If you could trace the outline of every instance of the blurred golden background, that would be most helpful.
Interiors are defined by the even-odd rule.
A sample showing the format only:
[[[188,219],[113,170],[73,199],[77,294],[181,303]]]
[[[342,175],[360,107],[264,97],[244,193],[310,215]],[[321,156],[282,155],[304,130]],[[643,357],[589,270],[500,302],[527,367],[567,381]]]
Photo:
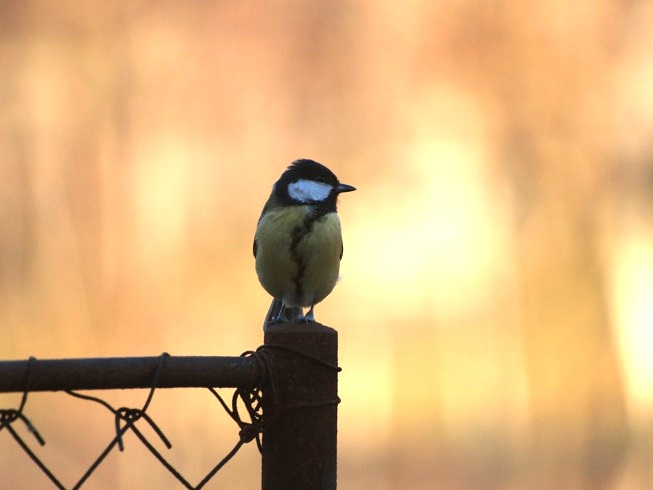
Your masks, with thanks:
[[[273,183],[290,161],[303,156],[321,161],[358,191],[339,200],[345,244],[341,284],[316,310],[316,318],[340,333],[339,487],[345,489],[550,489],[653,489],[653,3],[646,1],[380,1],[182,2],[170,1],[90,2],[67,0],[3,2],[0,22],[0,359],[157,355],[237,355],[262,343],[261,324],[270,300],[256,280],[251,245],[257,219]],[[175,446],[167,454],[191,482],[198,482],[236,442],[237,430],[207,391],[159,390],[149,412]],[[112,437],[113,419],[105,409],[59,394],[33,394],[25,411],[48,442],[39,452],[66,485],[73,485]],[[174,481],[133,436],[92,477],[87,488],[178,488]],[[0,434],[0,488],[47,488],[46,480],[5,431]],[[260,456],[249,444],[206,488],[256,488],[260,481]],[[104,393],[113,404],[142,405],[146,392]],[[20,395],[0,395],[2,408],[18,406]]]

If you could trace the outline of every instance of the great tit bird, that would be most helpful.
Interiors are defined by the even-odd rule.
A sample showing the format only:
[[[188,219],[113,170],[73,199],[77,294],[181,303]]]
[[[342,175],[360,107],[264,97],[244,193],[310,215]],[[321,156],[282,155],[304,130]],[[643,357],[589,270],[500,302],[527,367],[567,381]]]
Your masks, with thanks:
[[[314,307],[331,293],[337,281],[343,250],[341,230],[336,204],[339,193],[354,191],[355,187],[340,183],[335,175],[323,165],[307,158],[293,161],[276,183],[258,221],[253,246],[257,275],[262,286],[273,298],[264,325],[295,320],[297,316],[308,321],[314,321]],[[304,307],[310,307],[306,316],[302,317]]]

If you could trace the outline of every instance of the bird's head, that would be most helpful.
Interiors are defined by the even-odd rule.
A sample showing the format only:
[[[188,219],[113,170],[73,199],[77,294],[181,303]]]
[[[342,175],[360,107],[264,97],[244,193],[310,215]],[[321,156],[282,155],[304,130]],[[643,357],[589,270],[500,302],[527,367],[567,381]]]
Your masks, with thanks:
[[[325,166],[312,160],[306,159],[301,159],[293,162],[281,176],[279,180],[275,183],[273,192],[283,205],[299,205],[303,204],[324,207],[335,212],[337,197],[339,193],[354,191],[355,187],[345,184],[341,184],[335,175]]]

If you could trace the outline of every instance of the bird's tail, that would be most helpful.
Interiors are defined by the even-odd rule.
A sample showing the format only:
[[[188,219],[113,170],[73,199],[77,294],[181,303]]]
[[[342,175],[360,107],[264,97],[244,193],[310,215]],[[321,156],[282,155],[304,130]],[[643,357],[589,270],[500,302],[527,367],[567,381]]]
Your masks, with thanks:
[[[263,327],[264,331],[268,324],[273,324],[276,322],[291,322],[299,316],[303,315],[303,309],[299,307],[283,307],[282,301],[275,298],[272,301],[265,318]],[[281,317],[279,316],[283,308],[283,313]]]

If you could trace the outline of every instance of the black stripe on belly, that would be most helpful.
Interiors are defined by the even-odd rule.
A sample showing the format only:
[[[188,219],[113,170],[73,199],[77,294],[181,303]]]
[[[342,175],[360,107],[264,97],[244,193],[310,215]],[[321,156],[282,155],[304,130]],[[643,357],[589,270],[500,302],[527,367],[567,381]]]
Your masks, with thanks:
[[[295,275],[292,280],[295,287],[295,291],[298,301],[301,301],[304,294],[304,284],[303,286],[304,277],[307,265],[303,257],[301,257],[298,251],[298,245],[304,237],[312,231],[312,227],[316,220],[320,218],[325,213],[309,213],[306,217],[301,225],[297,225],[293,228],[291,236],[290,251],[291,258],[297,264],[297,270]],[[311,305],[303,305],[307,306]]]

